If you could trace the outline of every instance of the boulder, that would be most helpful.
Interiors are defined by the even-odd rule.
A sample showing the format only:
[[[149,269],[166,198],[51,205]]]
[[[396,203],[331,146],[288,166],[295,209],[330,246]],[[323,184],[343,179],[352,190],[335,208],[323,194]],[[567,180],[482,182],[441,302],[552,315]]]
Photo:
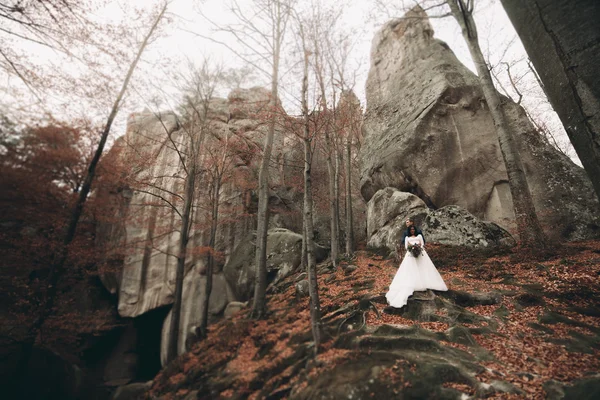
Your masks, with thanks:
[[[426,242],[471,247],[508,246],[514,245],[514,240],[510,234],[499,226],[490,222],[482,221],[464,209],[458,206],[448,206],[435,210],[430,210],[421,199],[410,193],[402,192],[388,187],[377,192],[368,203],[367,209],[372,211],[367,213],[368,223],[370,231],[368,246],[378,248],[385,247],[392,251],[400,244],[403,234],[406,230],[405,220],[410,217],[423,232]],[[378,212],[378,208],[385,210]]]
[[[297,297],[300,298],[309,296],[309,284],[308,280],[305,279],[300,281],[295,284],[296,294]]]
[[[248,306],[248,302],[243,302],[233,301],[229,303],[225,309],[224,313],[224,317],[229,319],[230,318]]]
[[[186,351],[186,344],[189,334],[195,334],[195,327],[200,325],[201,318],[203,311],[203,307],[206,296],[205,288],[207,277],[200,274],[199,268],[194,268],[187,273],[184,279],[178,343],[178,355]],[[222,315],[226,307],[230,302],[235,300],[234,294],[222,273],[213,274],[212,281],[212,288],[209,301],[209,318]],[[164,322],[162,331],[161,344],[161,362],[164,367],[167,354],[167,349],[170,336],[170,327],[172,314],[170,311]]]
[[[267,247],[267,261],[268,283],[276,283],[296,271],[301,264],[302,244],[302,236],[289,230],[281,228],[268,230]],[[246,301],[253,295],[255,270],[255,233],[247,236],[238,246],[225,266],[223,272],[228,282],[231,286],[238,300]],[[327,257],[328,250],[315,244],[317,262],[321,261]]]
[[[402,192],[391,187],[386,187],[376,193],[369,201],[367,205],[367,234],[370,237],[382,227],[399,217],[404,222],[408,216],[420,213],[426,213],[428,209],[427,205],[418,197],[410,193]]]
[[[481,220],[459,206],[448,206],[429,212],[424,219],[421,228],[426,233],[428,241],[451,245],[473,247],[504,246],[513,246],[515,242],[510,233],[494,223]]]
[[[433,36],[433,30],[425,12],[416,6],[405,18],[392,20],[385,24],[372,40],[371,65],[366,86],[367,107],[363,127],[364,144],[360,152],[361,166],[360,189],[365,201],[370,201],[377,192],[388,187],[415,194],[430,208],[436,209],[451,205],[460,206],[478,218],[491,221],[509,230],[514,229],[514,216],[507,175],[490,112],[484,98],[477,76],[461,63],[446,44]],[[504,98],[503,107],[521,155],[536,209],[544,229],[552,238],[572,240],[600,236],[600,207],[589,180],[582,169],[547,143],[530,122],[522,107]]]

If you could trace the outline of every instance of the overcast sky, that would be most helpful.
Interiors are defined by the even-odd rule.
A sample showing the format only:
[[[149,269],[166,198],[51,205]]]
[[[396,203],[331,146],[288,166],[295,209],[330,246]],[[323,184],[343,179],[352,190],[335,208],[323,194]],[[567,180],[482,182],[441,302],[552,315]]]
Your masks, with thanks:
[[[211,25],[211,21],[222,26],[236,21],[228,8],[229,0],[172,0],[169,6],[170,21],[144,55],[144,61],[136,72],[135,84],[129,94],[128,103],[119,115],[113,132],[117,135],[124,134],[127,116],[132,112],[140,111],[147,107],[157,107],[155,99],[160,99],[161,107],[170,108],[180,100],[180,94],[173,83],[173,75],[186,69],[188,60],[199,64],[207,57],[213,62],[220,62],[226,67],[238,67],[244,65],[232,52],[220,45],[197,35],[212,37],[225,42],[232,47],[237,47],[236,42],[226,36],[216,33]],[[526,54],[498,0],[477,0],[475,17],[480,35],[480,46],[489,57],[506,89],[516,98],[508,82],[504,66],[499,63],[500,58],[513,65],[511,71],[519,81],[519,87],[526,92],[522,103],[534,117],[543,120],[560,138],[563,143],[568,141],[559,120],[550,108],[526,63]],[[392,16],[401,17],[401,11],[393,8],[402,1],[389,1],[390,6],[383,12],[376,7],[376,1],[317,0],[323,5],[340,7],[344,9],[343,28],[354,31],[355,43],[350,63],[358,71],[354,89],[365,107],[364,88],[369,66],[369,55],[372,37],[378,28]],[[138,23],[134,10],[155,8],[163,0],[114,0],[94,12],[99,20],[114,21],[123,20]],[[474,70],[468,51],[456,22],[451,18],[435,18],[431,20],[436,37],[446,42],[466,66]],[[295,113],[298,109],[299,80],[292,76],[291,62],[288,57],[284,63],[280,86],[280,96],[288,112]],[[88,103],[70,100],[66,102],[70,111],[81,106],[81,112],[90,112]],[[31,46],[32,51],[41,59],[53,59],[53,53]],[[247,86],[261,85],[268,86],[268,77],[257,75]],[[116,83],[122,79],[123,71],[113,71]],[[18,85],[14,78],[3,80],[6,85]],[[316,0],[298,0],[295,4],[304,5]],[[249,6],[252,0],[238,0],[242,6]],[[77,68],[72,65],[57,65],[52,68]],[[61,99],[48,99],[48,104],[59,103]],[[140,38],[145,32],[140,29]]]

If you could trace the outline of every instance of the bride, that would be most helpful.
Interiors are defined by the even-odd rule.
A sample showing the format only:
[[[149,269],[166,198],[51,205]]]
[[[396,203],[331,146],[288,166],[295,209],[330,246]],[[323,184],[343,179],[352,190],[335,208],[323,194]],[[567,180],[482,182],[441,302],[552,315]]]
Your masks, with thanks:
[[[428,289],[443,291],[448,290],[441,276],[425,251],[423,238],[421,234],[417,234],[415,226],[409,226],[404,245],[407,252],[392,282],[386,295],[387,302],[393,307],[400,308],[407,304],[408,297],[412,295],[414,291],[424,291]],[[410,245],[416,245],[421,246],[421,251],[419,255],[415,257],[408,249]]]

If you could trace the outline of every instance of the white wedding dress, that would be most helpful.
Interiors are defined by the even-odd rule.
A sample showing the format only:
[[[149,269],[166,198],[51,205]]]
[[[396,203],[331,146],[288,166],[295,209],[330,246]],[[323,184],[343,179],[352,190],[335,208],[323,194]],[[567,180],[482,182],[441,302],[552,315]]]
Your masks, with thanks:
[[[423,291],[429,289],[440,291],[447,291],[448,289],[442,278],[423,247],[422,252],[418,257],[414,257],[411,252],[407,251],[406,255],[401,263],[397,272],[391,283],[388,291],[386,297],[388,304],[396,308],[400,308],[407,304],[408,297],[412,295],[414,291]],[[405,247],[407,250],[409,245],[416,244],[424,247],[423,237],[419,235],[405,238]]]

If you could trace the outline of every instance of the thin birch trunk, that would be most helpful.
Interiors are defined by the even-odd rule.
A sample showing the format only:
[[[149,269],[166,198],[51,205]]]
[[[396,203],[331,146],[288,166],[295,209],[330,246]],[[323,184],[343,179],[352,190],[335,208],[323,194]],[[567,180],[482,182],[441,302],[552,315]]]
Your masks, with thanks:
[[[492,116],[498,137],[499,144],[507,172],[510,190],[512,197],[517,228],[521,243],[527,247],[544,247],[548,242],[537,217],[534,205],[517,145],[505,116],[499,95],[495,89],[491,75],[479,46],[476,26],[472,16],[472,9],[469,9],[463,0],[448,0],[447,2],[451,10],[452,14],[459,24],[477,70],[477,72],[484,95]]]
[[[255,262],[256,266],[255,277],[255,286],[253,306],[251,315],[255,318],[262,318],[266,311],[267,264],[266,263],[266,254],[267,240],[269,216],[268,211],[269,189],[269,165],[272,151],[274,134],[278,108],[278,82],[281,41],[284,33],[282,27],[284,17],[282,13],[289,12],[281,9],[282,5],[276,1],[274,21],[272,71],[271,80],[271,88],[270,111],[268,131],[265,140],[258,181],[258,201],[257,222]]]
[[[332,159],[333,146],[330,134],[327,128],[325,133],[326,143],[328,148],[327,151],[327,166],[329,182],[329,195],[330,217],[331,252],[331,258],[333,263],[337,268],[339,255],[339,220],[337,216],[339,208],[338,202],[336,196],[336,173],[334,163]]]
[[[213,186],[211,225],[209,244],[210,252],[208,258],[206,273],[206,279],[204,303],[202,307],[202,314],[200,326],[202,338],[207,336],[208,320],[210,297],[212,290],[212,282],[214,267],[214,254],[216,242],[216,236],[218,223],[219,207],[219,196],[221,185],[221,178],[220,173],[215,179]]]
[[[351,173],[351,153],[352,137],[349,132],[346,142],[346,206],[346,237],[345,246],[346,254],[350,257],[354,252],[354,238],[353,219],[352,196]]]
[[[332,157],[336,155],[330,132],[332,124],[331,118],[334,114],[333,111],[330,115],[326,96],[325,83],[323,75],[323,66],[320,60],[318,51],[315,58],[315,69],[317,80],[321,93],[321,97],[322,111],[326,118],[325,123],[326,159],[328,173],[329,183],[330,229],[331,249],[331,258],[333,263],[337,268],[339,255],[339,202],[336,196],[336,182],[337,178],[336,169]],[[315,49],[319,49],[319,44],[315,39],[314,43]]]
[[[309,287],[311,326],[315,347],[314,346],[315,355],[318,353],[321,341],[321,315],[316,266],[314,238],[313,215],[312,182],[311,174],[312,158],[312,151],[309,125],[308,102],[308,58],[309,54],[305,47],[304,40],[304,36],[302,33],[302,39],[304,51],[304,70],[302,86],[302,110],[304,123],[303,130],[304,160],[304,185],[303,232],[305,237],[307,266],[307,272]]]
[[[177,258],[176,277],[174,299],[171,311],[171,323],[169,333],[169,339],[167,351],[167,363],[176,358],[178,354],[178,348],[180,324],[183,284],[185,269],[185,263],[187,252],[187,246],[189,239],[189,229],[193,198],[194,198],[196,165],[195,155],[188,170],[185,184],[184,201],[184,205],[182,213],[182,220]]]
[[[338,241],[337,248],[338,256],[340,253],[340,244],[339,246],[341,229],[340,204],[340,159],[342,155],[339,151],[337,143],[337,131],[333,139],[334,151],[334,188],[335,210],[335,222]],[[333,126],[336,127],[335,120],[335,116],[336,110],[334,110],[334,122]]]

